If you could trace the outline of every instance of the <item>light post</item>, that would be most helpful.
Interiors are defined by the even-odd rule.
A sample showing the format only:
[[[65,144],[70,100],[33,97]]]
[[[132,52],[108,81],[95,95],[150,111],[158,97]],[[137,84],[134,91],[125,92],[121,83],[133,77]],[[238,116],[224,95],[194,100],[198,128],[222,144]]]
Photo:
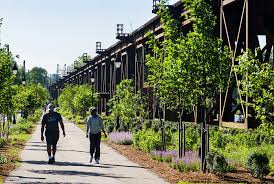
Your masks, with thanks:
[[[121,64],[121,59],[120,61],[118,57],[119,57],[118,53],[117,55],[114,62],[115,68],[115,76],[117,76],[117,72],[116,74],[117,69],[119,69],[120,68],[122,63]],[[116,82],[115,80],[115,84],[116,86],[117,79],[116,78],[118,77],[115,77]],[[121,77],[120,76],[120,78],[121,78]]]
[[[23,73],[22,84],[25,85],[26,84],[26,80],[25,67],[25,59],[23,62]]]
[[[115,66],[117,69],[121,67],[121,62],[122,61],[118,60],[118,56],[117,55],[115,62]]]
[[[13,70],[13,74],[16,75],[17,75],[18,71],[18,67],[17,67],[16,63],[15,63],[12,69]]]
[[[91,78],[90,79],[91,83],[92,97],[92,106],[94,106],[94,87],[93,87],[95,80],[94,75],[95,74],[91,73]]]
[[[23,73],[22,84],[24,85],[26,84],[25,73],[25,61],[23,61]],[[13,67],[12,70],[14,75],[16,76],[18,73],[18,68],[16,62],[15,62]],[[13,124],[16,124],[16,116],[14,112],[13,115]],[[8,50],[9,53],[9,47],[7,44],[6,46]],[[15,55],[17,56],[15,57],[19,59],[19,55]]]

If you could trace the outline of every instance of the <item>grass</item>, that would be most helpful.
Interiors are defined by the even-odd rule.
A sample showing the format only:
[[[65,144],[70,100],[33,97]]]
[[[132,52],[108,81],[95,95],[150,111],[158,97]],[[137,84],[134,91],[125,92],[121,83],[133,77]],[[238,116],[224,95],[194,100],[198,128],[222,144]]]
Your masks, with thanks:
[[[24,143],[30,139],[31,135],[29,134],[17,134],[15,135],[11,135],[10,137],[7,145],[0,149],[0,154],[7,158],[7,162],[3,164],[0,164],[0,183],[3,183],[4,181],[4,177],[8,175],[9,172],[20,166],[21,162],[20,158],[20,154],[24,147]]]
[[[245,167],[247,159],[250,154],[255,151],[261,152],[265,152],[269,157],[270,158],[273,153],[274,147],[274,145],[266,144],[268,145],[264,144],[266,145],[261,145],[256,147],[252,147],[248,148],[244,146],[237,147],[233,146],[229,149],[223,150],[220,151],[224,154],[225,157],[230,159],[234,161],[240,165],[241,166]]]
[[[183,181],[181,181],[176,184],[194,184],[194,183]],[[198,184],[205,184],[203,183],[195,183]]]
[[[8,175],[10,171],[14,170],[15,169],[21,165],[20,153],[24,148],[24,144],[31,138],[31,134],[21,133],[17,134],[12,134],[10,135],[7,143],[4,147],[0,149],[0,154],[3,156],[7,159],[7,162],[3,164],[0,164],[0,183],[3,183],[4,181],[4,177]],[[31,133],[32,131],[30,130],[29,132]]]

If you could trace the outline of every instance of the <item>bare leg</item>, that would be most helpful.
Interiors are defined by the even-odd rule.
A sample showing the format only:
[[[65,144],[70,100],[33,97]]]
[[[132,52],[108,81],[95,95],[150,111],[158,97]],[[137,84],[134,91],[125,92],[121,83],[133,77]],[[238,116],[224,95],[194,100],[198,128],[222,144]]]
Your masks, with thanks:
[[[51,155],[51,145],[47,145],[47,151],[49,158]]]
[[[55,145],[52,146],[53,157],[55,157],[56,149],[57,151],[57,146]]]

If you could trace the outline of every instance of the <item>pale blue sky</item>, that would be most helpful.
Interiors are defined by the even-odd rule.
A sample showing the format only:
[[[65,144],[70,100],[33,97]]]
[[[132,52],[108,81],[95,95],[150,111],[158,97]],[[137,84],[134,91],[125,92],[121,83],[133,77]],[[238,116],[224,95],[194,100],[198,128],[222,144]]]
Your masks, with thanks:
[[[11,51],[15,54],[20,54],[19,64],[22,64],[22,60],[26,60],[26,67],[29,69],[35,66],[45,67],[49,73],[55,73],[57,62],[61,67],[65,64],[70,65],[80,55],[84,52],[88,52],[93,58],[95,55],[95,41],[101,41],[103,49],[108,47],[116,42],[115,36],[117,23],[123,23],[127,32],[134,30],[149,20],[154,16],[151,12],[152,6],[152,0],[61,0],[0,0],[0,17],[4,18],[1,32],[2,44],[9,43]],[[177,0],[171,0],[170,3],[173,4]]]

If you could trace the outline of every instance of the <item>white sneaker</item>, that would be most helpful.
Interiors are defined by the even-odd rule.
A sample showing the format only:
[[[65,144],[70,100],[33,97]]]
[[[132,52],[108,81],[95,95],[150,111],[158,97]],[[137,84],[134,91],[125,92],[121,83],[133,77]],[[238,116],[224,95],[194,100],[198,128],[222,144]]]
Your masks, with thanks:
[[[99,164],[99,159],[97,159],[95,160],[96,164]]]
[[[89,162],[91,163],[93,158],[91,157]]]

